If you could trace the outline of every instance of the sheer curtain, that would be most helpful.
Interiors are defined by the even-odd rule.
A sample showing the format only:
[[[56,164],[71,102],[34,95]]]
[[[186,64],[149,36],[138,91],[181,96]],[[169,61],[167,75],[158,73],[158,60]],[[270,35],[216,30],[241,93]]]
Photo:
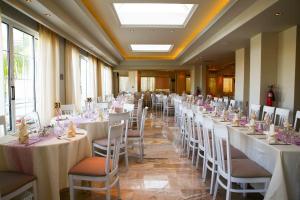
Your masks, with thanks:
[[[87,96],[96,99],[97,97],[97,63],[97,58],[91,55],[89,55],[88,58],[88,64],[87,71],[89,79],[87,82],[87,88],[88,88],[87,92]]]
[[[102,87],[102,95],[103,97],[107,95],[111,95],[112,93],[112,71],[111,67],[106,67],[108,66],[101,65],[101,77],[102,85],[101,83]]]
[[[4,115],[5,113],[5,102],[4,83],[4,75],[3,62],[2,41],[2,30],[1,11],[1,7],[0,9],[0,115]],[[0,127],[0,136],[1,134],[2,129]]]
[[[39,62],[38,66],[36,70],[37,75],[36,78],[36,90],[37,110],[40,116],[41,124],[44,125],[50,122],[51,119],[54,115],[54,102],[58,101],[60,100],[59,83],[59,39],[57,35],[45,27],[40,25],[39,30],[39,50],[40,48],[39,55]]]
[[[137,92],[137,71],[129,71],[128,74],[130,88],[129,89],[130,92]]]
[[[80,55],[78,47],[67,41],[65,47],[65,71],[66,83],[65,81],[66,89],[66,104],[75,104],[76,109],[79,113],[81,110],[81,104],[80,99],[81,101],[80,82]]]

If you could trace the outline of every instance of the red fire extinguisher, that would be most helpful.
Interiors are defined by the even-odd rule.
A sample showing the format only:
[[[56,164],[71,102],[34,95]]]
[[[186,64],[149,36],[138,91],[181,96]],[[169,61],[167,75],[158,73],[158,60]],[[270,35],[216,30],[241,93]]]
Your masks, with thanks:
[[[269,88],[269,90],[267,94],[267,98],[266,105],[268,106],[272,106],[274,101],[275,101],[275,96],[273,90],[273,85],[268,86]]]

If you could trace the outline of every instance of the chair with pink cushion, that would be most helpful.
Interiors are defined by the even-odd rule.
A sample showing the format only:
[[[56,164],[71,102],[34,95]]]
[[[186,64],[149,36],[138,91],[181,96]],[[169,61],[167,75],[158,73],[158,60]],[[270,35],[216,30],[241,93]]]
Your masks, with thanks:
[[[110,126],[109,129],[107,141],[107,149],[105,157],[92,157],[86,158],[82,160],[77,164],[70,169],[69,174],[70,195],[70,199],[74,200],[75,196],[75,190],[101,191],[106,191],[106,200],[110,200],[111,195],[110,190],[115,186],[117,187],[118,195],[118,199],[120,199],[119,166],[119,159],[120,147],[123,137],[124,122],[121,123],[117,125]],[[97,187],[91,184],[87,186],[77,185],[76,186],[76,182],[82,182],[80,181],[97,182],[103,182],[105,183],[103,187]]]
[[[245,195],[247,193],[266,193],[270,179],[272,175],[266,170],[262,167],[253,161],[249,159],[233,159],[232,154],[230,143],[230,137],[227,126],[216,124],[214,126],[214,138],[216,151],[217,163],[217,174],[215,186],[213,199],[215,200],[217,193],[219,185],[226,190],[226,200],[231,200],[231,192],[242,193]],[[263,184],[263,188],[248,189],[246,184],[257,184],[255,183]],[[244,187],[240,188],[233,188],[232,183],[240,184]]]
[[[22,173],[6,171],[0,171],[0,200],[9,200],[26,192],[27,191],[32,190],[32,194],[31,192],[30,197],[36,200],[37,198],[37,191],[36,180],[34,176],[28,175]]]

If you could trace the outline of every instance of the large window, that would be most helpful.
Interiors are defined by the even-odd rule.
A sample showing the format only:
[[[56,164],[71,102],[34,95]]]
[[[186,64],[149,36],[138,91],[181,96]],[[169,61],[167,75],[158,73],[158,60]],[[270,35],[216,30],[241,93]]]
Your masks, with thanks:
[[[233,91],[233,78],[225,78],[224,76],[223,81],[223,92],[226,93],[232,93]]]
[[[88,61],[86,56],[80,55],[80,79],[81,97],[81,103],[83,107],[85,105],[85,101],[88,96],[88,86],[87,88],[88,82]]]
[[[112,94],[112,71],[110,67],[103,67],[102,78],[102,92],[103,96],[110,95]]]
[[[125,90],[125,92],[129,91],[129,80],[128,76],[120,76],[119,79],[119,92],[124,92]]]
[[[0,80],[4,79],[4,81],[0,83],[4,93],[1,92],[1,98],[3,99],[0,103],[5,105],[0,105],[4,110],[0,111],[5,113],[7,124],[7,129],[11,130],[15,130],[16,124],[26,115],[35,111],[36,106],[35,97],[35,39],[38,39],[31,31],[17,25],[10,21],[5,20],[1,25],[2,31],[2,36],[3,69],[1,69]]]
[[[155,89],[155,77],[141,77],[141,91],[154,91]]]

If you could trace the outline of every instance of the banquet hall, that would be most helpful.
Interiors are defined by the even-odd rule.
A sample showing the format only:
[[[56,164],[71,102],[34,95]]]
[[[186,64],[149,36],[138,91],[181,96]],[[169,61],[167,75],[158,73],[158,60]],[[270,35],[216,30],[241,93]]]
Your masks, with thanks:
[[[0,200],[142,200],[300,200],[300,78],[300,7],[300,0],[0,0]]]

